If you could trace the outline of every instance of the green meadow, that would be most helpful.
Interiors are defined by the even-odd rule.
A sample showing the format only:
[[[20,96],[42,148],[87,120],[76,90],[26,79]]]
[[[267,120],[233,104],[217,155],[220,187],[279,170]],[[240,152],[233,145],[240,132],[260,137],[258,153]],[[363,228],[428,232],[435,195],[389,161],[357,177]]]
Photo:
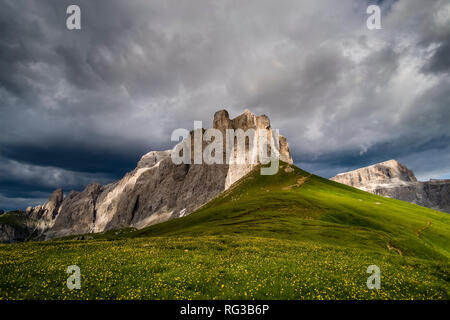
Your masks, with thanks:
[[[283,163],[277,175],[263,177],[256,169],[224,193],[188,216],[139,230],[127,229],[86,236],[81,240],[76,236],[44,242],[30,242],[0,245],[0,299],[450,299],[450,215],[401,201],[377,196],[312,175],[298,168]],[[70,265],[78,265],[81,270],[81,289],[68,290],[66,268]],[[367,267],[371,265],[378,265],[381,271],[381,289],[368,289],[366,283],[368,276]]]

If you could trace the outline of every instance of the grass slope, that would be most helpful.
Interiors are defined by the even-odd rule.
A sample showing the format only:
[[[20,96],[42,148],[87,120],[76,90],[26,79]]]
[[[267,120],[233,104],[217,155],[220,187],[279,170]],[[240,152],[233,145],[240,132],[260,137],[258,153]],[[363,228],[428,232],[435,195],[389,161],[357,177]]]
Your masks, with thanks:
[[[26,230],[27,228],[27,220],[23,211],[10,211],[0,215],[0,224],[6,224],[21,230]]]
[[[312,175],[293,166],[282,164],[279,173],[273,176],[262,176],[255,170],[223,194],[188,216],[136,231],[128,229],[95,235],[93,240],[77,241],[66,239],[43,243],[26,243],[0,246],[0,298],[44,298],[165,299],[246,299],[448,299],[450,295],[450,215],[397,200],[380,197]],[[66,279],[65,268],[73,264],[80,266],[82,274],[82,289],[69,291],[65,286]],[[370,290],[366,288],[367,267],[374,264],[381,268],[382,290]]]

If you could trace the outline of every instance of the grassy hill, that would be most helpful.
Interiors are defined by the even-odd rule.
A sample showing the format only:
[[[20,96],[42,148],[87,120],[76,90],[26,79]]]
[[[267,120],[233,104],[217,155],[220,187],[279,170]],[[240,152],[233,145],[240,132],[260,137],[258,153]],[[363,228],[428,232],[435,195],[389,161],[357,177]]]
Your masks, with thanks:
[[[0,233],[5,231],[5,227],[10,227],[8,232],[11,232],[11,228],[15,231],[13,231],[14,235],[13,236],[3,237],[0,239],[0,243],[12,241],[12,242],[21,241],[25,241],[33,236],[34,228],[34,223],[28,219],[23,211],[10,211],[0,215]]]
[[[92,235],[90,240],[76,241],[74,237],[48,242],[25,243],[0,246],[0,298],[32,298],[55,299],[65,298],[146,299],[418,299],[450,299],[450,215],[397,200],[380,197],[312,175],[296,167],[282,164],[279,173],[273,176],[262,176],[255,170],[223,194],[188,216],[139,230],[128,229]],[[66,287],[66,268],[74,263],[82,269],[82,289],[69,291]],[[368,265],[378,265],[381,270],[381,290],[369,290],[366,285]]]
[[[10,211],[0,215],[0,224],[5,224],[21,229],[25,229],[27,228],[26,219],[24,212],[20,211]]]

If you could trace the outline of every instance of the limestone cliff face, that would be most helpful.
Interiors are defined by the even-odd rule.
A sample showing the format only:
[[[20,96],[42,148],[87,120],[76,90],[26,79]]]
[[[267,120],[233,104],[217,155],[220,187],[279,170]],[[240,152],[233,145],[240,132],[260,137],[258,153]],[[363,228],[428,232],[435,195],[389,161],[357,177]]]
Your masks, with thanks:
[[[409,202],[437,210],[450,213],[450,180],[432,180],[425,182],[419,182],[412,171],[405,166],[395,160],[391,160],[380,163],[348,172],[339,174],[332,178],[331,180],[352,186],[368,192]]]
[[[63,189],[56,189],[52,194],[48,200],[45,204],[35,207],[34,208],[30,207],[26,209],[26,213],[30,219],[36,221],[36,227],[41,230],[47,229],[53,226],[59,211],[60,206],[63,201]]]
[[[231,129],[236,130],[241,129],[245,131],[249,129],[253,129],[255,130],[262,129],[266,130],[267,140],[271,139],[273,133],[270,124],[270,120],[266,115],[256,116],[247,109],[246,109],[243,114],[231,120],[227,111],[223,110],[217,111],[214,116],[213,128],[221,131],[224,137],[226,136],[226,130]],[[251,143],[246,141],[246,153],[239,152],[238,148],[234,148],[232,154],[238,164],[229,164],[225,184],[225,189],[228,189],[231,185],[251,171],[254,167],[248,157],[248,151]],[[280,160],[292,164],[293,162],[290,152],[289,146],[284,136],[279,135],[279,141],[278,150]],[[258,142],[259,138],[258,133],[256,130],[254,146],[258,151],[261,147]],[[239,161],[246,164],[239,164]],[[270,145],[268,149],[270,150]]]
[[[88,186],[81,192],[72,192],[63,200],[62,190],[57,190],[45,205],[27,209],[27,214],[40,221],[40,228],[43,233],[42,238],[51,238],[69,235],[104,231],[126,227],[133,227],[140,228],[190,214],[192,212],[228,188],[235,182],[251,171],[257,165],[252,163],[238,164],[174,164],[171,158],[171,150],[164,151],[152,151],[142,157],[133,171],[126,174],[121,180],[105,186],[94,184]],[[269,118],[265,115],[257,116],[247,110],[240,116],[230,120],[227,110],[220,110],[214,116],[213,127],[225,133],[226,129],[267,129],[271,133]],[[280,136],[279,152],[281,161],[292,163],[289,146],[285,138]],[[235,147],[231,152],[237,157],[247,157],[247,153],[238,154]],[[257,143],[253,148],[260,148]],[[208,145],[203,141],[203,146]]]
[[[380,184],[410,182],[418,182],[413,172],[403,165],[395,160],[390,160],[385,162],[380,163],[348,172],[339,174],[332,178],[331,180],[359,188],[366,188],[372,184],[375,185]]]

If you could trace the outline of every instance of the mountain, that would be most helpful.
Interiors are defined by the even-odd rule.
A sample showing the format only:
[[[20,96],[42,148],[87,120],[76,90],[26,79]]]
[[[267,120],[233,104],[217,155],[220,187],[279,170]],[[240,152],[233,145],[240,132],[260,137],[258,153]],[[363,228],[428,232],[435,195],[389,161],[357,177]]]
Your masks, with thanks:
[[[440,180],[434,179],[424,182],[419,182],[412,171],[402,164],[395,160],[391,160],[366,167],[339,174],[330,179],[332,180],[341,183],[369,192],[379,195],[413,203],[433,209],[450,213],[450,180]]]
[[[287,163],[282,163],[276,175],[260,175],[259,165],[222,193],[189,215],[136,230],[128,228],[81,236],[71,236],[53,241],[0,245],[0,255],[5,263],[0,263],[0,298],[55,299],[312,299],[449,299],[450,215],[406,202],[382,197],[316,176]],[[69,290],[61,285],[67,278],[65,267],[73,264],[80,266],[83,278],[80,290]],[[381,290],[367,289],[368,269],[373,264],[381,269]],[[46,279],[46,287],[42,290],[42,279]]]
[[[187,217],[152,226],[126,234],[125,237],[186,236],[237,234],[283,239],[318,242],[335,246],[368,247],[381,251],[398,249],[402,254],[425,258],[447,259],[450,255],[450,239],[448,235],[450,216],[417,205],[378,196],[313,175],[291,164],[283,163],[275,176],[263,176],[255,169],[228,190]]]
[[[25,230],[28,234],[15,233],[15,237],[48,239],[58,237],[52,241],[36,241],[0,245],[0,299],[449,299],[450,249],[450,215],[396,199],[383,197],[313,175],[293,165],[286,139],[280,138],[280,167],[275,175],[262,175],[261,170],[268,166],[259,164],[199,165],[174,165],[168,151],[154,151],[143,156],[135,169],[120,180],[107,186],[92,184],[81,192],[73,192],[64,198],[62,190],[56,190],[44,205],[21,212],[9,212],[0,216],[0,226],[14,226],[14,231]],[[413,173],[403,166],[393,163],[347,180],[354,183],[371,180],[386,183],[417,183]],[[232,128],[271,128],[267,116],[256,117],[248,111],[232,120],[224,110],[215,113],[214,127],[221,131]],[[71,265],[79,266],[82,273],[81,290],[69,290],[63,285],[67,280],[66,268]],[[368,269],[376,265],[381,271],[381,290],[367,289]],[[245,159],[246,155],[233,147],[232,154]],[[204,130],[190,132],[190,137],[206,134]],[[249,150],[256,147],[248,141],[245,145]]]
[[[174,164],[171,157],[172,150],[150,152],[142,156],[135,169],[127,174],[120,180],[108,185],[90,184],[82,192],[72,191],[65,198],[61,189],[55,191],[46,204],[25,210],[26,215],[34,221],[42,239],[47,239],[77,234],[94,233],[129,227],[141,228],[189,214],[224,191],[254,168],[257,163],[253,164],[246,160],[246,155],[239,151],[236,144],[232,153],[237,159],[244,158],[242,163],[226,164]],[[272,131],[269,118],[265,115],[257,116],[248,110],[232,120],[226,110],[221,110],[214,113],[213,128],[225,134],[227,129],[239,130],[264,129],[271,135]],[[286,138],[280,135],[278,151],[281,160],[293,163]],[[259,145],[246,142],[247,151],[259,152]],[[204,149],[209,143],[203,141],[204,129],[197,129]],[[192,130],[189,135],[193,144],[196,133]],[[183,140],[175,148],[182,146],[187,140]],[[227,156],[223,147],[223,160]]]

